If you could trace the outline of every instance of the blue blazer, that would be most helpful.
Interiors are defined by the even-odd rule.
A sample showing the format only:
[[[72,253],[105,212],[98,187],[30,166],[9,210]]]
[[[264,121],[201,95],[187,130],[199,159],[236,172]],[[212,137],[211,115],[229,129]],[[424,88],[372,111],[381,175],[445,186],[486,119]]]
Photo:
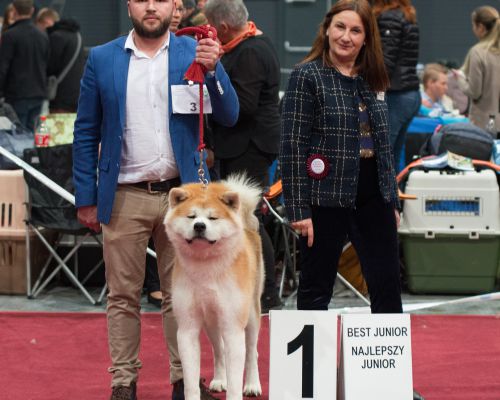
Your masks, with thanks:
[[[99,221],[105,224],[109,223],[115,195],[120,167],[123,133],[126,119],[125,109],[128,70],[131,52],[124,47],[126,36],[91,49],[82,80],[77,116],[74,132],[73,153],[73,168],[76,203],[76,207],[97,205]],[[188,84],[183,78],[186,71],[194,59],[196,43],[193,39],[185,36],[177,37],[171,33],[168,52],[169,108],[169,127],[174,154],[182,183],[198,181],[199,154],[197,149],[199,139],[198,114],[173,114],[170,85]],[[212,116],[220,125],[233,126],[238,119],[239,107],[238,98],[222,65],[218,62],[214,77],[207,73],[206,82],[212,107]],[[209,176],[206,170],[204,176]],[[101,146],[99,157],[99,143]]]

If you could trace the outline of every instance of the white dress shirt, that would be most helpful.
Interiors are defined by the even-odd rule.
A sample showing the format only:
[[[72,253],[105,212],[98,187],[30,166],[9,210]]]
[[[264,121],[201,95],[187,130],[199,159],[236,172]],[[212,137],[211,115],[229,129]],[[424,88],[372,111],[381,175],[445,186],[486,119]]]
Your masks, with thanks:
[[[126,97],[126,122],[123,134],[123,141],[121,153],[121,165],[118,180],[120,184],[134,183],[142,181],[158,181],[170,179],[179,176],[171,141],[169,128],[168,97],[168,50],[170,33],[163,45],[153,57],[149,57],[137,48],[134,42],[134,33],[132,29],[125,43],[125,49],[130,49],[132,52],[129,66]]]

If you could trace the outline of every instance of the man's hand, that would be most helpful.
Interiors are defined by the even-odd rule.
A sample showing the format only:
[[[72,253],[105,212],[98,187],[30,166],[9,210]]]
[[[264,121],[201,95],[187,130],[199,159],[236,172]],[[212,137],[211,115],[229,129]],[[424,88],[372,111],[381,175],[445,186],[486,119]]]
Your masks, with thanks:
[[[84,206],[77,209],[77,215],[79,222],[83,225],[96,232],[100,232],[101,228],[100,224],[97,219],[97,206]]]
[[[201,64],[206,67],[208,71],[214,71],[217,63],[219,60],[220,47],[217,41],[210,37],[211,38],[205,38],[200,40],[197,45],[196,50],[196,56],[195,61]],[[209,34],[211,37],[212,33],[210,31]]]
[[[399,230],[400,224],[400,214],[398,210],[396,208],[394,211],[395,213],[396,226]]]
[[[292,228],[296,230],[297,232],[303,236],[307,236],[309,238],[308,239],[307,243],[308,247],[312,247],[313,243],[314,236],[314,232],[312,220],[313,219],[309,218],[304,220],[296,221],[291,223]]]

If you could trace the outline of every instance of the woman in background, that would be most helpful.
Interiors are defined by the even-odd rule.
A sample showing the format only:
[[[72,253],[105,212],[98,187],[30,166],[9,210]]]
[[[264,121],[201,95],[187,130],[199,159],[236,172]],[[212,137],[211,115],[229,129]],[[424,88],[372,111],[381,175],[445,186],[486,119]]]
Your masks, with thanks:
[[[415,8],[411,5],[411,0],[372,0],[373,11],[376,16],[381,37],[385,64],[390,81],[390,85],[387,92],[387,103],[389,112],[390,132],[390,140],[393,151],[396,171],[400,169],[400,163],[401,153],[405,142],[407,129],[412,119],[418,112],[421,102],[419,87],[419,80],[416,72],[419,50],[419,31],[417,23]]]
[[[498,10],[490,6],[482,6],[474,10],[472,14],[472,29],[479,42],[469,50],[463,66],[460,71],[454,71],[461,89],[471,100],[469,115],[471,122],[481,128],[485,128],[491,115],[495,116],[496,131],[500,133],[500,22]]]
[[[12,3],[9,3],[5,8],[3,18],[1,30],[1,34],[3,34],[14,22],[14,7]]]

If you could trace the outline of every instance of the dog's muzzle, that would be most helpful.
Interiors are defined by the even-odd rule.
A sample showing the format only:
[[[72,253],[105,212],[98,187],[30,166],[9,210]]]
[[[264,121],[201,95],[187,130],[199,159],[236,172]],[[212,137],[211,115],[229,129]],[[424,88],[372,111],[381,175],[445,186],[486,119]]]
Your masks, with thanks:
[[[191,243],[195,240],[204,240],[211,244],[217,243],[215,242],[217,241],[207,239],[205,235],[206,231],[206,224],[203,222],[196,222],[193,226],[194,236],[190,239],[186,239],[187,243]]]

